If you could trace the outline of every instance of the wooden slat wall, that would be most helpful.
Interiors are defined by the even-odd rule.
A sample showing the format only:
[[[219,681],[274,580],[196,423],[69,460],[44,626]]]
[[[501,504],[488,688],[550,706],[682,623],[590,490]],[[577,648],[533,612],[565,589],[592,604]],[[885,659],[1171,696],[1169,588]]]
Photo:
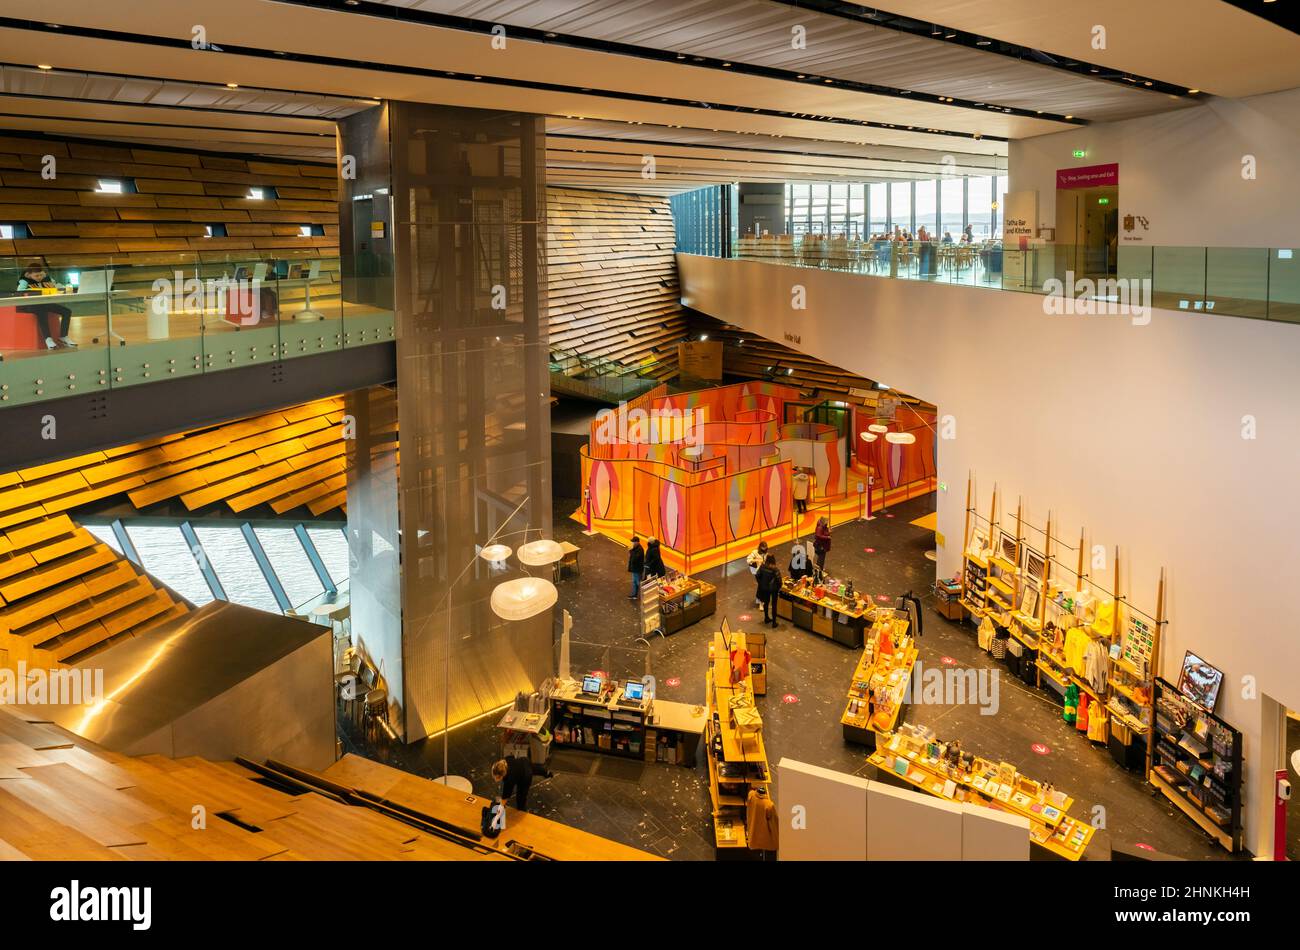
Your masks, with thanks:
[[[726,376],[761,379],[767,375],[767,367],[780,365],[776,381],[793,386],[811,394],[813,400],[839,399],[852,402],[857,405],[874,405],[880,394],[874,390],[874,382],[791,348],[699,314],[691,313],[690,332],[697,337],[702,333],[723,343],[723,371]],[[893,393],[906,403],[933,410],[932,406],[905,394]],[[868,390],[872,393],[867,398],[849,396],[849,389]],[[795,373],[787,376],[785,370],[793,368]]]
[[[668,201],[663,197],[550,188],[548,192],[548,260],[550,341],[553,348],[575,351],[585,356],[608,358],[630,365],[654,359],[664,360],[662,375],[671,376],[676,372],[676,345],[685,334],[686,320],[682,309],[674,253],[674,229]]]
[[[44,256],[52,268],[94,263],[111,254],[118,261],[138,264],[169,263],[182,253],[218,256],[247,251],[250,258],[305,258],[338,256],[337,171],[334,165],[247,160],[238,156],[156,150],[119,145],[39,137],[0,137],[0,222],[27,224],[31,238],[0,242],[0,255]],[[116,195],[95,192],[100,178],[134,179],[139,193]],[[249,187],[275,186],[278,199],[248,199]],[[229,232],[226,238],[204,238],[204,225],[223,223]],[[300,237],[300,225],[321,224],[325,236]],[[54,156],[55,178],[41,176],[45,155]]]

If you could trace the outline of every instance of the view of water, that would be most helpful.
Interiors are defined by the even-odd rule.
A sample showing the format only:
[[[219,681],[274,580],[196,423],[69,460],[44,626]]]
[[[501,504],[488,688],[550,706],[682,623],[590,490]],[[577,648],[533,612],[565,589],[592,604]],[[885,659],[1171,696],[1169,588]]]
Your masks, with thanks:
[[[196,533],[224,588],[229,601],[278,613],[278,606],[238,526],[213,527],[196,527]],[[128,532],[147,572],[198,606],[214,599],[178,526],[128,526]],[[291,527],[279,528],[258,528],[254,530],[292,604],[298,606],[320,594],[324,589]],[[349,567],[346,535],[338,528],[308,528],[308,533],[336,586],[348,578]],[[109,525],[93,525],[87,529],[120,554],[121,550]]]

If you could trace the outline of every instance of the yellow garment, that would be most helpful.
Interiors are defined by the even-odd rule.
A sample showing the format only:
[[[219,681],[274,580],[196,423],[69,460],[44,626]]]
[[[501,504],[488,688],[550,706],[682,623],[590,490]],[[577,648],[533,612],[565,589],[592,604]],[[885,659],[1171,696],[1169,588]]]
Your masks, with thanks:
[[[1089,740],[1099,742],[1106,742],[1108,738],[1108,716],[1099,704],[1094,703],[1090,708],[1090,714],[1088,723],[1087,736]]]
[[[775,805],[769,796],[759,794],[758,790],[750,790],[746,802],[746,832],[749,848],[753,850],[777,850],[778,844],[779,825]]]
[[[1064,653],[1067,664],[1073,671],[1081,676],[1086,673],[1086,662],[1085,657],[1087,649],[1091,641],[1088,635],[1081,628],[1071,628],[1066,634]]]
[[[1115,605],[1113,600],[1104,600],[1099,603],[1096,609],[1096,614],[1091,626],[1096,635],[1106,639],[1112,639],[1114,628]]]

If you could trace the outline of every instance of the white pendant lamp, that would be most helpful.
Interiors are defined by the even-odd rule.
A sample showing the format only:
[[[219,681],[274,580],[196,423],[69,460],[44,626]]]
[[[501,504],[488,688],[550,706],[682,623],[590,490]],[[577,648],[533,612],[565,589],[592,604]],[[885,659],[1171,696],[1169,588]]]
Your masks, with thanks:
[[[889,431],[887,426],[876,423],[868,425],[868,430],[873,433],[882,434],[886,433]]]
[[[503,619],[516,621],[525,620],[538,615],[555,604],[558,598],[558,592],[553,583],[546,579],[533,577],[524,577],[505,582],[494,588],[491,595],[491,606],[494,612]]]
[[[545,566],[559,561],[563,556],[563,549],[558,542],[548,539],[540,539],[521,545],[518,550],[518,559],[522,564],[530,566]]]
[[[885,436],[887,442],[894,444],[914,444],[916,440],[915,435],[909,432],[888,432]]]
[[[863,441],[870,443],[874,442],[878,440],[878,435],[872,432],[864,432],[860,434]]]
[[[479,553],[483,559],[495,564],[504,563],[513,554],[512,549],[508,545],[497,543],[484,546]]]

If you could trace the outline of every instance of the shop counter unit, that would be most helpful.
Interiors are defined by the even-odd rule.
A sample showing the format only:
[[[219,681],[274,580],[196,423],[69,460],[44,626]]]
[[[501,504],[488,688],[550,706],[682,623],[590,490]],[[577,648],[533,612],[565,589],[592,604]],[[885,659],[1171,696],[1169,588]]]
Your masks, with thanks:
[[[974,785],[969,777],[955,778],[938,770],[937,766],[923,758],[911,756],[890,748],[879,748],[868,757],[868,763],[876,767],[878,780],[900,787],[916,789],[945,800],[968,803],[1004,811],[1024,817],[1030,822],[1031,853],[1034,859],[1062,859],[1070,861],[1081,860],[1096,831],[1068,815],[1067,810],[1075,803],[1067,795],[1058,806],[1030,800],[1025,795],[1020,802],[1010,795],[1006,798],[992,796]],[[900,758],[907,763],[904,773],[897,770],[896,763]]]
[[[576,686],[552,694],[553,741],[555,745],[650,761],[693,767],[704,726],[703,707],[656,699],[648,705],[638,708],[620,705],[616,695],[605,692],[599,698],[575,695]]]
[[[552,715],[549,709],[543,712],[530,712],[512,708],[506,712],[496,726],[501,732],[501,746],[503,757],[526,756],[535,764],[544,766],[548,763],[553,743],[553,735],[547,730]]]
[[[761,721],[753,704],[754,696],[749,675],[732,686],[730,649],[747,650],[745,633],[732,633],[728,644],[720,633],[716,633],[710,649],[706,677],[705,737],[715,841],[718,856],[746,856],[751,852],[745,826],[747,797],[753,788],[770,793],[771,776],[764,745]]]
[[[864,647],[864,652],[854,673],[848,693],[848,702],[841,718],[842,734],[845,741],[863,745],[870,749],[876,749],[878,736],[892,733],[906,717],[909,704],[904,700],[897,701],[889,710],[877,710],[871,718],[854,710],[855,704],[867,700],[867,688],[860,688],[858,684],[868,684],[878,671],[875,660]],[[897,681],[889,684],[894,692],[907,696],[918,652],[909,637],[904,646],[892,655],[889,669],[885,675]]]
[[[716,612],[716,587],[708,582],[688,578],[684,583],[671,585],[671,591],[660,585],[660,598],[661,628],[665,634],[670,634],[692,625]]]
[[[934,608],[939,615],[951,620],[959,621],[963,619],[964,613],[961,598],[961,586],[959,582],[946,581],[938,581],[935,586],[935,601]]]
[[[787,620],[802,628],[852,648],[863,648],[866,628],[871,624],[872,606],[866,603],[851,608],[837,596],[829,594],[819,600],[812,596],[812,590],[806,591],[796,585],[787,585],[780,593],[777,604],[777,614],[779,618]]]

